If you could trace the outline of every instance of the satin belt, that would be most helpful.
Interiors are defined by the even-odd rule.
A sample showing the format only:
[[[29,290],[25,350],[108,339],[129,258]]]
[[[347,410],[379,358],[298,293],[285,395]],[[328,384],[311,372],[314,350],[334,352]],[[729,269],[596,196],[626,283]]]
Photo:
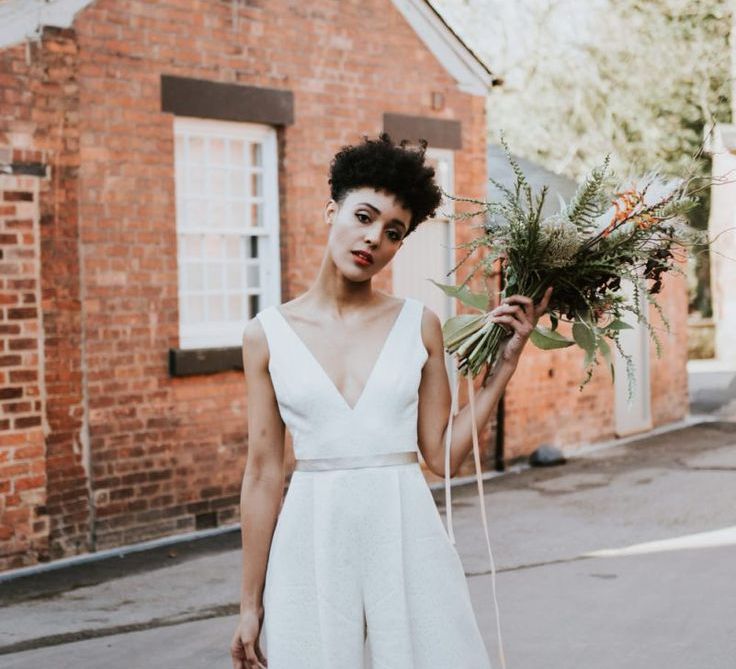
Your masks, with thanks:
[[[346,456],[322,458],[297,459],[294,469],[302,471],[322,471],[338,469],[348,469],[368,467],[375,467],[404,464],[418,462],[418,456],[417,451],[406,451],[362,456]]]

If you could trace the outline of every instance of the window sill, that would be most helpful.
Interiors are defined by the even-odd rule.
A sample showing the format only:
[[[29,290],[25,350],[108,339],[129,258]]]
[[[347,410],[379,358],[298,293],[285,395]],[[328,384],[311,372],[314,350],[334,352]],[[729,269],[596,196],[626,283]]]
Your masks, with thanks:
[[[209,374],[226,371],[243,370],[242,347],[238,346],[230,347],[182,349],[176,348],[169,348],[169,376],[174,377],[179,377]]]

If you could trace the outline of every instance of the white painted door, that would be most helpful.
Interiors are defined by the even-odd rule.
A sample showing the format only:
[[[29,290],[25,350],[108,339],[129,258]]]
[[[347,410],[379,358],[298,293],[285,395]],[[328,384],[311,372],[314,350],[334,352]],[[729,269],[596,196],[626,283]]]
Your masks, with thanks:
[[[626,368],[626,361],[614,345],[615,389],[615,404],[614,427],[616,435],[620,437],[652,429],[649,342],[649,334],[645,324],[637,322],[634,314],[629,314],[625,320],[634,328],[621,331],[620,341],[624,351],[632,357],[634,372],[633,394],[630,403],[628,399],[628,382]],[[633,284],[629,281],[622,281],[622,290],[633,299]],[[639,309],[642,309],[642,302],[646,302],[646,298],[640,297]]]
[[[413,231],[395,257],[392,264],[393,278],[393,293],[400,297],[415,297],[436,313],[443,323],[456,313],[455,300],[445,295],[443,291],[429,281],[430,277],[439,283],[455,284],[455,276],[446,276],[455,263],[455,235],[454,222],[447,216],[454,211],[454,202],[448,198],[443,198],[434,218],[424,221]],[[454,195],[454,155],[452,150],[430,148],[425,153],[425,162],[434,167],[436,173],[435,180],[444,191]],[[450,356],[446,354],[446,361],[451,383],[455,382],[454,369]]]

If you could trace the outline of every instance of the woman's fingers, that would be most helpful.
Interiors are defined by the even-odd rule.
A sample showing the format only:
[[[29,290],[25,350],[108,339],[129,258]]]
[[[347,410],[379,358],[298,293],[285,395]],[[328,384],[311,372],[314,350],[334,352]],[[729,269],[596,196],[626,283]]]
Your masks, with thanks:
[[[259,639],[256,639],[255,646],[255,651],[259,661],[261,662],[264,667],[268,667],[267,660],[260,647]]]
[[[245,658],[245,654],[241,639],[240,638],[240,627],[238,626],[231,642],[230,651],[233,669],[243,669],[244,665],[243,664]]]
[[[516,315],[520,318],[522,318],[527,314],[523,307],[519,305],[505,304],[501,304],[495,308],[490,312],[491,316],[503,315],[508,314],[512,315]]]
[[[267,662],[265,657],[259,646],[259,640],[256,638],[255,642],[243,642],[241,635],[241,627],[239,625],[232,639],[230,650],[233,669],[267,669]]]
[[[540,316],[546,312],[554,288],[551,286],[546,289],[540,302],[536,306],[531,298],[521,295],[514,295],[504,298],[501,303],[489,313],[490,321],[502,324],[508,324],[524,335],[534,327]],[[504,326],[508,333],[510,328]]]
[[[508,324],[517,332],[523,336],[527,336],[533,328],[532,323],[526,320],[521,320],[511,315],[500,315],[498,316],[493,316],[491,321],[501,324],[503,328],[504,324]],[[510,329],[505,327],[508,332],[512,331]]]
[[[250,643],[245,646],[245,652],[246,664],[245,666],[249,669],[265,669],[266,665],[261,662],[257,656],[254,648],[253,644]]]

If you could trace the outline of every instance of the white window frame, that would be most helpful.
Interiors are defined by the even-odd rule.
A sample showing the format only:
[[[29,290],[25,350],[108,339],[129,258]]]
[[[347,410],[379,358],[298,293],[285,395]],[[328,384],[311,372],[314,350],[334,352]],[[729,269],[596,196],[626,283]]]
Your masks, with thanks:
[[[281,286],[277,140],[275,128],[268,125],[177,116],[174,121],[176,214],[179,314],[179,346],[183,349],[242,346],[242,333],[247,321],[268,305],[280,302]],[[242,162],[232,163],[233,153],[228,153],[228,165],[210,164],[209,143],[205,143],[202,193],[193,197],[185,181],[191,178],[194,163],[189,154],[189,137],[215,138],[225,140],[230,148],[230,141],[243,142]],[[207,238],[214,246],[218,245],[222,256],[222,274],[219,279],[221,302],[224,318],[215,319],[206,315],[212,303],[206,298],[218,295],[218,289],[208,289],[209,271],[205,264],[200,268],[202,285],[199,290],[187,289],[187,281],[192,280],[184,266],[187,261],[206,261],[205,245]],[[239,164],[249,185],[261,174],[261,195],[254,198],[248,185],[245,194],[231,195]],[[185,299],[202,295],[203,317],[197,322],[187,321]],[[213,196],[211,170],[229,166],[228,176],[221,175],[227,183],[225,195]],[[239,222],[216,221],[212,209],[218,207],[228,213],[242,209],[245,217]],[[207,214],[198,221],[187,221],[184,203],[199,202],[200,210]],[[198,256],[185,256],[185,237],[190,239],[202,235]],[[241,317],[237,319],[228,318],[229,302],[240,294]],[[261,145],[261,166],[252,166],[250,146]],[[261,226],[254,226],[249,224],[253,206],[261,208]],[[250,267],[259,275],[258,287],[247,285]],[[257,239],[257,255],[255,259],[249,257],[253,237]],[[228,291],[228,284],[237,275],[238,288]],[[240,238],[236,249],[233,245],[233,236]],[[234,253],[236,260],[225,258]]]

